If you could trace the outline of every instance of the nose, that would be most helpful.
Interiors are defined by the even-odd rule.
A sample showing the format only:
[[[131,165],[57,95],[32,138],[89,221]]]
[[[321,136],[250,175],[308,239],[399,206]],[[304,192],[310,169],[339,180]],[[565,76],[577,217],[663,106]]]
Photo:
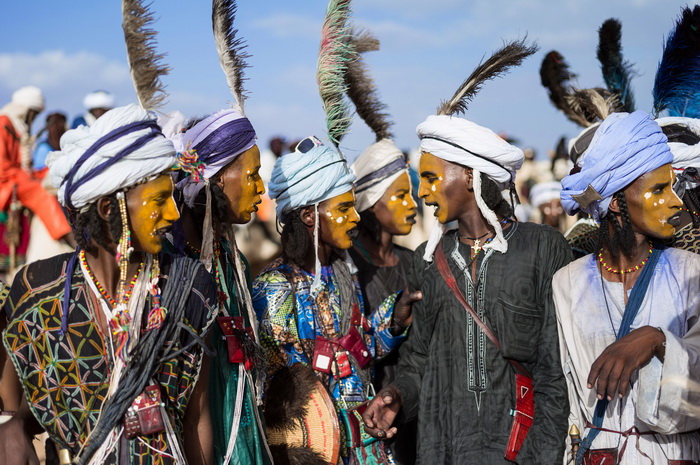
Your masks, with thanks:
[[[671,193],[669,201],[669,208],[676,209],[681,209],[683,206],[683,202],[673,189],[670,189]]]
[[[262,195],[266,193],[266,191],[263,180],[260,177],[256,183],[257,194]]]
[[[417,203],[413,197],[412,195],[408,194],[408,209],[411,211],[416,211],[417,209]]]
[[[418,196],[419,198],[424,199],[426,198],[429,192],[428,188],[426,185],[425,181],[421,179],[419,183]]]
[[[163,218],[167,221],[174,222],[180,218],[180,214],[176,204],[172,195],[168,200],[165,207],[163,214]]]
[[[353,207],[351,211],[349,212],[348,216],[348,220],[349,222],[354,224],[358,224],[360,220],[360,217],[356,209]]]

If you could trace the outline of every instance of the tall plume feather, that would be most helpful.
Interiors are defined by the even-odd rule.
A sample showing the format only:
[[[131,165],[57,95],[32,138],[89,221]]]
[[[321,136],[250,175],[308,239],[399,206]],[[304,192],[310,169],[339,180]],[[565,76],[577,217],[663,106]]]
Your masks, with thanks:
[[[167,74],[171,69],[162,63],[163,54],[158,54],[155,49],[156,30],[149,28],[154,21],[153,15],[140,0],[122,0],[123,27],[131,75],[141,107],[148,110],[156,109],[164,103],[166,96],[165,87],[161,81],[161,77]]]
[[[345,77],[347,65],[356,55],[349,40],[350,34],[347,22],[350,12],[350,0],[329,0],[323,26],[317,66],[317,80],[324,110],[326,114],[326,124],[329,138],[337,148],[348,130],[351,122],[348,102],[343,98],[346,92]]]
[[[241,38],[236,38],[238,31],[233,27],[237,8],[235,0],[212,0],[212,24],[215,41],[220,63],[226,77],[227,83],[235,99],[239,111],[244,115],[244,101],[246,97],[243,85],[244,77],[243,70],[248,66],[245,61],[250,56],[244,52],[246,46]]]
[[[509,43],[505,45],[484,62],[483,60],[472,73],[462,84],[450,100],[442,102],[437,111],[437,115],[450,115],[464,113],[467,109],[469,103],[478,92],[483,84],[487,81],[503,75],[511,68],[520,65],[524,59],[533,54],[539,49],[536,44],[529,46],[525,45],[526,37],[521,40]]]
[[[604,80],[609,90],[617,94],[623,111],[632,113],[635,109],[634,95],[631,86],[631,80],[635,73],[631,63],[623,59],[621,41],[621,23],[617,20],[612,18],[605,21],[599,29],[599,41],[597,51],[597,57],[600,63]]]
[[[357,113],[367,124],[376,136],[376,140],[391,139],[392,135],[389,130],[391,124],[388,118],[388,114],[384,113],[386,105],[381,102],[378,96],[376,87],[361,56],[362,53],[379,50],[379,41],[367,31],[358,31],[352,30],[350,42],[358,55],[355,59],[348,62],[345,77],[348,96],[355,105]]]
[[[692,10],[684,7],[674,30],[668,37],[656,75],[653,89],[654,109],[657,115],[666,109],[670,116],[682,116],[694,118],[700,118],[700,6],[696,5]]]
[[[568,119],[580,126],[587,127],[592,123],[585,117],[571,108],[569,98],[575,89],[571,82],[576,79],[577,75],[571,72],[568,64],[562,55],[558,52],[553,50],[546,54],[541,65],[540,70],[541,83],[547,89],[550,101],[556,108],[563,112]]]

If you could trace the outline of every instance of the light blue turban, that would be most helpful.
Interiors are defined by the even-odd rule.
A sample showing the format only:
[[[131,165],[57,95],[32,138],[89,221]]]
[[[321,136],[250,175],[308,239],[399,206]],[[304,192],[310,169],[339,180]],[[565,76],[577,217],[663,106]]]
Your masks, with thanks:
[[[281,219],[283,215],[298,208],[316,204],[352,190],[355,176],[349,168],[343,156],[331,148],[325,146],[316,138],[312,136],[301,141],[294,152],[281,156],[276,162],[273,169],[269,186],[269,196],[277,201],[277,217]]]
[[[643,175],[673,161],[673,156],[667,143],[667,139],[656,122],[644,111],[636,111],[632,113],[614,113],[603,122],[596,132],[590,145],[578,161],[582,171],[569,175],[562,180],[561,204],[570,216],[581,210],[588,212],[597,222],[606,215],[613,195],[626,187]]]

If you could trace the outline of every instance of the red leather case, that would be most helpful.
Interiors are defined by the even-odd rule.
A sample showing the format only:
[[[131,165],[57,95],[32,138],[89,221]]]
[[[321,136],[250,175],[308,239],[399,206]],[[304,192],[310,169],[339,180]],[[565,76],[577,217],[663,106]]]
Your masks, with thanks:
[[[135,398],[125,417],[124,423],[125,431],[125,436],[130,439],[139,436],[154,434],[165,430],[164,421],[161,412],[161,397],[160,388],[156,385],[150,385],[145,388],[144,392]]]
[[[516,373],[516,408],[512,413],[513,417],[513,421],[509,438],[505,453],[505,458],[511,461],[515,461],[518,453],[533,422],[534,412],[534,392],[532,382],[532,378]]]
[[[331,342],[327,339],[323,337],[317,336],[315,340],[315,346],[312,364],[313,369],[330,375],[332,368],[332,364],[334,360],[334,351]]]
[[[338,344],[354,356],[361,368],[365,368],[371,360],[371,355],[359,332],[355,327],[351,327],[347,334],[338,340]]]

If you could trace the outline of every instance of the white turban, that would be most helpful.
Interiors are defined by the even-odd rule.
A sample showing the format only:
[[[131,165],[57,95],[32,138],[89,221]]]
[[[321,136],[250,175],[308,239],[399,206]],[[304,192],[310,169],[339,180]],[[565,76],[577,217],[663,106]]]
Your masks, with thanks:
[[[33,86],[25,86],[15,91],[12,96],[12,103],[25,107],[25,108],[39,112],[43,112],[45,105],[45,100],[41,90],[37,87]]]
[[[560,182],[556,181],[549,182],[545,182],[534,185],[530,191],[529,198],[530,196],[530,203],[534,208],[538,208],[542,205],[550,202],[553,200],[559,200],[562,187]]]
[[[524,154],[522,150],[508,143],[490,129],[478,125],[465,119],[446,115],[431,115],[417,127],[417,134],[421,140],[420,149],[421,153],[427,152],[441,159],[468,167],[473,169],[473,187],[477,204],[482,214],[495,231],[496,235],[492,241],[484,246],[503,253],[507,252],[507,242],[503,236],[502,228],[495,213],[488,208],[482,198],[480,172],[484,173],[502,189],[513,187],[516,170],[520,168],[524,160]],[[428,241],[423,258],[427,261],[432,261],[433,253],[444,231],[443,226],[437,223]]]
[[[58,199],[61,204],[71,209],[79,209],[92,203],[100,198],[137,184],[172,167],[176,161],[175,151],[171,142],[164,137],[156,123],[155,115],[137,106],[133,104],[108,111],[91,126],[82,126],[66,132],[60,139],[61,150],[51,153],[47,161],[51,181],[58,190]]]
[[[115,104],[115,99],[113,95],[106,91],[102,90],[98,90],[90,93],[85,96],[83,100],[83,105],[86,110],[90,110],[99,108],[106,109],[110,109],[114,108]]]
[[[312,136],[301,141],[294,152],[281,156],[276,162],[273,169],[269,186],[269,196],[276,200],[277,205],[276,210],[278,218],[282,219],[284,214],[304,206],[314,205],[352,190],[355,177],[342,155],[329,147],[322,145],[320,141]],[[304,146],[309,140],[314,144],[308,148]]]
[[[403,173],[408,173],[408,168],[403,154],[390,139],[384,139],[369,146],[355,161],[351,167],[357,178],[355,185],[356,209],[360,212],[367,210],[376,204],[385,193],[389,186]]]
[[[670,142],[669,140],[668,144],[673,155],[672,165],[674,169],[681,170],[692,167],[700,170],[700,144],[690,145],[679,142]],[[696,135],[700,136],[700,119],[684,117],[664,117],[655,119],[661,128],[671,125],[676,125],[683,126]]]

